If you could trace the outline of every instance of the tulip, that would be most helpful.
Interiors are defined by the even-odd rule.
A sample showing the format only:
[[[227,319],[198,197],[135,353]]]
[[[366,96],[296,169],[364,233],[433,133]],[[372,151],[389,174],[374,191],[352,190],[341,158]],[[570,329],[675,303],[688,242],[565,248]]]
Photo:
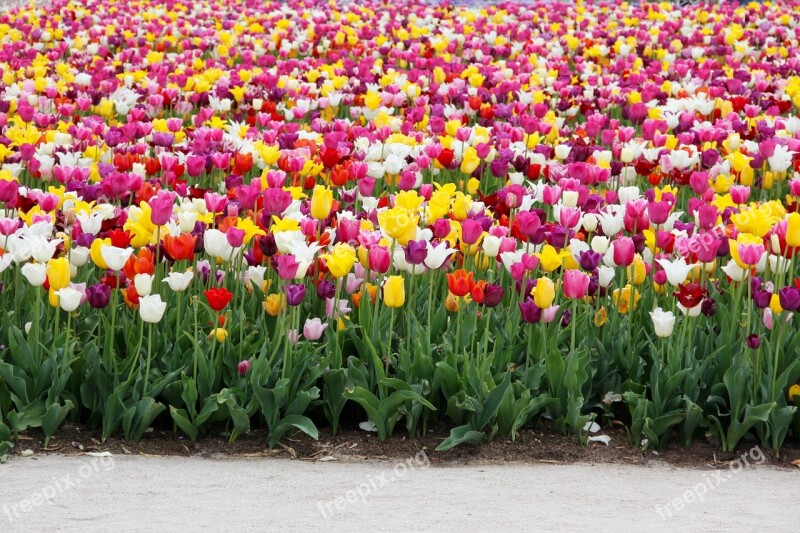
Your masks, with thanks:
[[[368,265],[370,270],[382,274],[386,273],[389,269],[391,257],[390,256],[389,251],[385,246],[375,245],[369,248],[368,255]]]
[[[346,276],[351,270],[356,261],[356,254],[354,248],[348,244],[344,243],[338,243],[333,248],[332,253],[320,256],[325,260],[327,268],[333,277],[338,279]]]
[[[190,270],[182,273],[170,272],[163,280],[170,288],[172,291],[179,292],[186,290],[194,277],[194,273]]]
[[[251,365],[251,363],[248,359],[244,361],[240,361],[237,366],[237,371],[239,375],[239,376],[243,376],[247,374],[247,373],[250,369]]]
[[[536,284],[531,293],[534,303],[541,309],[549,308],[552,304],[555,298],[555,284],[550,278],[542,277],[536,281]]]
[[[577,270],[569,270],[564,273],[564,284],[563,289],[566,297],[572,299],[581,299],[586,296],[590,280],[590,277],[584,273]]]
[[[678,286],[685,282],[689,274],[695,267],[699,266],[697,263],[687,264],[685,259],[682,257],[672,262],[665,259],[657,259],[656,262],[661,265],[667,275],[667,279],[672,286]]]
[[[542,309],[534,303],[534,302],[531,298],[527,298],[518,304],[522,318],[525,323],[538,323],[542,317]]]
[[[784,310],[793,311],[800,309],[800,289],[792,287],[785,287],[779,291],[778,295],[779,297],[780,305]]]
[[[788,391],[788,397],[790,401],[800,402],[800,384],[793,384]]]
[[[284,295],[280,293],[274,293],[267,296],[262,304],[265,312],[272,317],[276,316],[285,310],[286,304],[286,300]]]
[[[742,264],[748,266],[754,266],[758,264],[765,252],[765,248],[762,244],[738,243],[736,249]]]
[[[403,306],[405,302],[405,286],[403,277],[395,275],[396,276],[389,276],[383,286],[383,299],[386,306],[390,308],[398,308]]]
[[[746,343],[749,348],[755,350],[759,348],[761,344],[761,337],[755,334],[749,334],[746,339]]]
[[[464,269],[460,269],[452,273],[447,274],[447,280],[449,292],[458,297],[462,297],[470,293],[475,283],[473,280],[473,272],[467,273]]]
[[[163,190],[161,190],[147,202],[151,210],[150,217],[153,224],[157,226],[162,226],[168,223],[173,213],[173,204],[177,195],[175,193]]]
[[[626,267],[633,263],[635,253],[635,244],[632,238],[622,236],[616,239],[613,244],[613,258],[615,266]]]
[[[203,291],[209,305],[214,311],[218,312],[224,309],[229,304],[233,297],[233,294],[227,288],[214,288]]]
[[[670,311],[664,311],[661,307],[657,307],[655,310],[650,312],[650,315],[654,325],[655,334],[661,338],[666,338],[672,335],[676,318],[674,314]]]
[[[322,322],[320,318],[314,318],[312,319],[307,319],[303,328],[303,336],[312,341],[316,341],[321,337],[328,326],[328,324]]]
[[[50,259],[47,263],[46,271],[47,279],[49,284],[50,290],[57,291],[68,286],[70,281],[70,267],[69,260],[65,257],[61,257],[56,259]]]
[[[123,269],[126,263],[133,253],[133,248],[128,247],[124,249],[108,245],[102,245],[100,249],[102,257],[109,269],[118,272]]]
[[[109,304],[111,289],[106,283],[99,283],[88,288],[87,287],[86,293],[87,301],[92,308],[98,309],[105,308]]]
[[[162,318],[166,310],[167,303],[161,300],[161,297],[158,293],[154,295],[150,295],[139,298],[139,312],[140,316],[143,321],[151,324],[158,323]]]
[[[67,312],[71,312],[76,310],[80,304],[84,295],[83,292],[68,286],[55,292],[59,299],[59,304],[62,309]]]
[[[136,274],[134,278],[134,286],[138,295],[145,296],[149,295],[152,291],[152,287],[154,276],[149,274]]]
[[[46,280],[46,265],[38,263],[25,263],[20,270],[30,284],[37,287],[43,285]]]
[[[800,247],[800,213],[794,212],[789,214],[787,220],[786,243],[791,249]]]
[[[310,211],[312,217],[317,220],[324,220],[329,217],[333,204],[333,194],[331,190],[323,185],[318,185],[314,187],[311,200]]]
[[[305,284],[288,284],[283,287],[283,291],[286,297],[286,302],[291,306],[297,306],[301,304],[304,298],[306,292],[306,288]]]

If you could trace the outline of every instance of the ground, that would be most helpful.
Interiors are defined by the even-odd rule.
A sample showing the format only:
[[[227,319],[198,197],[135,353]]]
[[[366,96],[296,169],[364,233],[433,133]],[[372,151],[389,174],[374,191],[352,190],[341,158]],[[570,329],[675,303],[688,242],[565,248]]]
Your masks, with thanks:
[[[463,531],[582,530],[655,531],[667,528],[693,531],[758,530],[768,524],[777,531],[795,529],[796,486],[799,472],[756,465],[714,471],[658,465],[640,466],[613,464],[515,465],[426,466],[424,455],[410,456],[404,460],[354,462],[350,460],[314,462],[268,458],[211,459],[194,457],[92,456],[35,456],[13,458],[4,468],[5,477],[16,481],[0,485],[2,531],[189,531],[314,530],[359,531]]]

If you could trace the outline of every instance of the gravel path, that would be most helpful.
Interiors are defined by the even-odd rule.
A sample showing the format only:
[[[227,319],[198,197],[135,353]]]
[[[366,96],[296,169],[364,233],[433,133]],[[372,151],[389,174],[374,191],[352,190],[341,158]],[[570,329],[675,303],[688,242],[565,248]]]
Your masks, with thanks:
[[[710,531],[796,531],[798,472],[751,465],[714,471],[666,467],[640,467],[609,465],[477,465],[450,467],[427,466],[427,458],[419,455],[400,462],[314,463],[274,459],[211,459],[168,457],[77,457],[41,456],[14,459],[0,468],[0,531],[331,531],[489,531],[582,530],[649,531],[669,530]]]

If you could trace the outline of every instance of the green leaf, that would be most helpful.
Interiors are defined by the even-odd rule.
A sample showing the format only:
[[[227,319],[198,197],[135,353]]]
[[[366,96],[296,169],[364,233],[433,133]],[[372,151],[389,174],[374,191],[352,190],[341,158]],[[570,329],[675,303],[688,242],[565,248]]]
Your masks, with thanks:
[[[466,444],[477,445],[483,442],[485,437],[482,432],[474,430],[472,425],[468,424],[452,429],[449,437],[442,442],[436,449],[436,451],[447,451],[461,444]]]
[[[173,406],[170,406],[170,415],[178,427],[189,437],[192,442],[195,442],[199,433],[197,428],[189,421],[187,412],[183,409],[178,409]]]

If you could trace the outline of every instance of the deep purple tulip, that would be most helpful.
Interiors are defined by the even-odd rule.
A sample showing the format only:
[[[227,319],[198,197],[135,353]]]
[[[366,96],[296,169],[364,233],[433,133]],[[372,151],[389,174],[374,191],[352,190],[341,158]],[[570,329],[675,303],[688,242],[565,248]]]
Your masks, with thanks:
[[[542,314],[542,310],[536,306],[532,298],[526,298],[526,300],[519,303],[519,308],[524,322],[529,323],[537,323],[541,320]]]
[[[327,280],[322,280],[317,286],[316,293],[317,291],[317,297],[322,300],[326,300],[334,297],[335,293],[335,285],[331,281]]]
[[[103,282],[95,285],[91,286],[86,289],[86,296],[89,304],[92,308],[99,309],[104,308],[109,305],[111,287]]]
[[[778,292],[781,306],[784,310],[791,311],[796,311],[800,306],[800,290],[793,287],[785,287]]]
[[[484,288],[484,299],[483,304],[487,307],[495,307],[501,303],[504,297],[504,291],[503,287],[499,284],[487,284]]]

